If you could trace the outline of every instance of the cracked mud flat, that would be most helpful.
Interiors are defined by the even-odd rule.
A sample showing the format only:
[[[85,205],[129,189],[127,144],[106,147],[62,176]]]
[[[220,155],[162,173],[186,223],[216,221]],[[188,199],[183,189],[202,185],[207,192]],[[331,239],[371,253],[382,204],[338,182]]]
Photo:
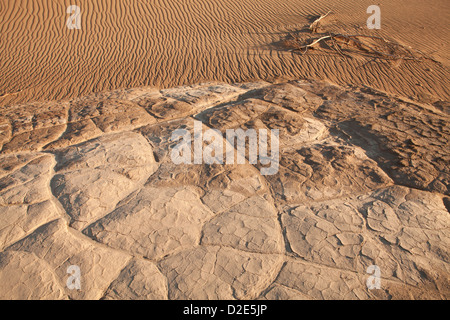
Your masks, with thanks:
[[[233,85],[214,83],[160,90],[144,88],[107,92],[64,102],[34,103],[3,108],[0,116],[0,299],[446,299],[450,298],[449,133],[448,114],[429,105],[391,96],[368,88],[345,88],[322,82],[296,81],[275,84],[260,82]],[[261,176],[260,165],[175,165],[169,156],[174,144],[170,139],[173,131],[182,128],[193,131],[194,120],[202,121],[204,129],[280,129],[280,167],[277,175]],[[381,269],[381,289],[368,290],[366,269],[375,264]],[[70,265],[80,266],[82,290],[69,290],[66,285]]]

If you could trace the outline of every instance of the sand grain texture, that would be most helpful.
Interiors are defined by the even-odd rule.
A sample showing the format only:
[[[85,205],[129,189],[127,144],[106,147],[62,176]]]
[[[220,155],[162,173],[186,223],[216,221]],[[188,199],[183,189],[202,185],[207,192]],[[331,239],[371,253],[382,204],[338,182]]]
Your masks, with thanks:
[[[386,91],[432,103],[449,100],[449,25],[450,9],[446,0],[433,0],[426,3],[420,0],[378,1],[382,11],[382,30],[367,30],[367,8],[374,1],[364,0],[335,0],[331,1],[313,0],[170,0],[114,0],[76,1],[81,9],[81,30],[70,30],[66,27],[67,7],[73,3],[67,0],[8,0],[0,2],[0,106],[36,101],[67,99],[107,90],[148,86],[165,88],[214,80],[232,83],[258,79],[269,80],[278,78],[301,79],[326,79],[342,85],[352,84],[367,85]],[[290,52],[280,45],[289,34],[304,33],[314,19],[330,10],[334,13],[322,21],[327,31],[382,36],[430,55],[436,62],[393,61],[393,63],[358,57],[344,58],[337,54],[319,52],[304,56]]]

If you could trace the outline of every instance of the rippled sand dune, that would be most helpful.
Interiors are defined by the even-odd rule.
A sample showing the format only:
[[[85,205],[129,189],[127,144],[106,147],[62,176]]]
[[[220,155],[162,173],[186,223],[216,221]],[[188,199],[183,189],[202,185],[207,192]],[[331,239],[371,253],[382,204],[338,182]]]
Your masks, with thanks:
[[[449,98],[449,9],[447,0],[436,0],[424,2],[420,0],[378,1],[382,11],[382,29],[375,31],[366,29],[367,9],[373,0],[237,0],[132,0],[128,1],[116,0],[5,0],[0,2],[0,106],[39,100],[69,99],[98,91],[145,86],[164,88],[213,80],[231,83],[259,79],[295,78],[326,79],[339,84],[369,85],[378,89],[432,103]],[[429,54],[436,61],[390,63],[358,57],[349,58],[317,52],[303,56],[284,50],[279,43],[291,33],[300,31],[319,15],[331,10],[335,13],[327,23],[331,31],[380,35]],[[81,30],[69,30],[66,26],[67,6],[75,4],[81,7]]]

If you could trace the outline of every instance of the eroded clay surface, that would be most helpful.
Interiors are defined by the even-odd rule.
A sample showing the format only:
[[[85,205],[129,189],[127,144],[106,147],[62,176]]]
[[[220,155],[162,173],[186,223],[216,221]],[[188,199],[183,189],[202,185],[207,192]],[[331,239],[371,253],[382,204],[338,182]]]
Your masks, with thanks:
[[[274,84],[262,82],[240,84],[209,83],[162,90],[143,88],[100,93],[65,102],[40,103],[2,108],[0,114],[0,299],[421,299],[448,299],[450,295],[450,218],[448,210],[450,167],[448,114],[436,106],[420,104],[365,88],[344,88],[322,82],[296,81]],[[183,129],[195,138],[197,127],[203,135],[211,129],[217,130],[224,148],[231,145],[226,138],[226,130],[279,130],[279,168],[273,175],[262,175],[262,162],[252,163],[247,149],[243,163],[173,163],[171,154],[178,142],[171,139],[173,131]],[[377,265],[381,272],[381,289],[369,290],[367,268]],[[70,266],[79,266],[82,288],[71,290],[68,285]],[[194,159],[195,149],[187,153]]]

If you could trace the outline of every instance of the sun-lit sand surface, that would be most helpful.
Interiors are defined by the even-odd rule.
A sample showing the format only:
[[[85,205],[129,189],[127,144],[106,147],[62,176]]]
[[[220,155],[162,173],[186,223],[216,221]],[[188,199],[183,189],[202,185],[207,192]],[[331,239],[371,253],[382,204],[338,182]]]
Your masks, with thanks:
[[[449,70],[450,9],[447,0],[424,1],[420,0],[381,0],[377,2],[382,10],[382,30],[371,31],[366,28],[367,6],[374,4],[372,0],[214,0],[129,0],[76,0],[82,11],[82,30],[69,30],[66,26],[67,14],[66,9],[74,1],[50,0],[9,0],[0,2],[0,97],[0,106],[38,100],[67,99],[99,91],[146,86],[165,88],[211,80],[238,82],[259,79],[268,80],[280,77],[296,79],[327,79],[335,83],[369,85],[376,88],[429,102],[449,99]],[[364,58],[343,59],[339,56],[320,53],[302,56],[281,49],[278,43],[290,33],[301,30],[317,16],[333,9],[334,15],[329,23],[332,31],[381,35],[429,54],[442,64],[427,61],[422,63],[406,62],[396,65]]]
[[[382,9],[382,30],[366,29],[367,8],[373,1],[263,0],[75,1],[82,9],[81,31],[66,29],[66,8],[73,2],[56,0],[0,1],[0,299],[262,299],[277,300],[330,299],[450,299],[450,237],[449,12],[448,1],[378,1]],[[251,161],[251,149],[247,146],[243,163],[175,163],[173,153],[177,144],[171,134],[181,129],[192,137],[216,132],[215,141],[228,151],[230,141],[225,139],[228,130],[279,131],[277,172],[262,174],[267,163]],[[288,48],[285,39],[315,37],[307,26],[331,9],[334,13],[322,21],[321,33],[380,36],[419,54],[420,59],[376,59],[362,49],[342,52],[322,46],[303,55]],[[373,289],[368,284],[374,267],[378,267],[381,284]],[[204,151],[213,144],[207,139],[199,144]],[[197,152],[190,148],[183,155],[198,157]],[[276,139],[271,135],[268,142],[273,146]]]

